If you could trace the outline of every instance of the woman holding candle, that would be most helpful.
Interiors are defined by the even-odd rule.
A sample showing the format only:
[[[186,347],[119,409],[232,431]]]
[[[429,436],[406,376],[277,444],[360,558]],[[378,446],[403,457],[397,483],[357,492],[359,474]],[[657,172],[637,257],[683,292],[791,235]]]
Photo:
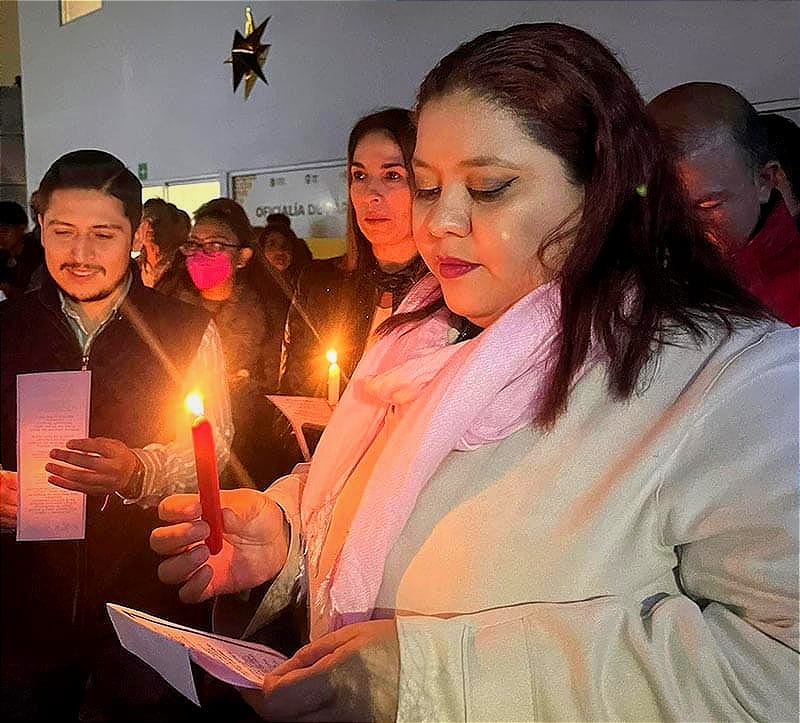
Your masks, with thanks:
[[[161,518],[178,524],[153,532],[153,549],[174,556],[159,567],[161,580],[182,584],[180,598],[195,601],[272,581],[266,593],[253,594],[255,615],[237,632],[252,636],[300,589],[307,589],[312,643],[265,677],[262,690],[242,693],[259,714],[271,720],[791,720],[797,718],[797,457],[798,331],[776,321],[737,284],[693,216],[671,157],[632,82],[607,48],[580,30],[547,22],[482,34],[443,59],[420,86],[414,236],[433,273],[412,290],[383,338],[368,351],[319,444],[306,481],[290,475],[264,494],[242,491],[223,498],[227,561],[216,563],[198,543],[206,533],[192,498],[172,497],[162,503]],[[219,621],[233,602],[218,599]]]
[[[288,314],[284,341],[280,393],[309,396],[325,396],[328,366],[325,353],[331,347],[336,350],[342,378],[342,390],[364,351],[371,332],[396,309],[410,288],[427,270],[417,251],[412,235],[411,214],[413,183],[410,164],[415,138],[413,123],[407,109],[389,108],[360,118],[351,132],[348,143],[348,209],[347,254],[341,258],[312,262],[300,275],[295,296]]]

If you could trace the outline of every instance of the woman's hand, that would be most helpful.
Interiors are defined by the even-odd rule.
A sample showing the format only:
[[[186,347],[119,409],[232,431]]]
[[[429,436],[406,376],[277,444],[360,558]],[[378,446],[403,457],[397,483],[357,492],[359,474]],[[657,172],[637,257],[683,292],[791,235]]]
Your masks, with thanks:
[[[275,721],[395,721],[397,713],[400,663],[398,637],[394,620],[377,620],[346,626],[311,643],[265,676],[262,690],[240,689],[242,696],[263,719]]]
[[[124,491],[129,483],[137,466],[137,459],[133,452],[120,440],[98,437],[67,441],[66,449],[53,449],[50,453],[50,458],[73,466],[67,466],[51,462],[45,464],[45,469],[49,474],[48,481],[52,484],[66,489],[78,491],[91,495],[105,495]]]
[[[16,531],[17,519],[17,472],[13,471],[0,470],[0,531],[7,532],[12,532]]]
[[[182,585],[178,595],[183,602],[194,603],[222,594],[237,592],[257,586],[275,577],[284,565],[289,548],[289,530],[282,510],[270,497],[251,488],[220,491],[223,520],[223,548],[219,554],[211,556],[204,541],[210,533],[209,525],[200,519],[201,507],[198,494],[180,494],[167,497],[159,504],[159,515],[162,520],[175,524],[155,529],[151,534],[150,545],[155,552],[170,558],[159,564],[158,574],[163,583]]]

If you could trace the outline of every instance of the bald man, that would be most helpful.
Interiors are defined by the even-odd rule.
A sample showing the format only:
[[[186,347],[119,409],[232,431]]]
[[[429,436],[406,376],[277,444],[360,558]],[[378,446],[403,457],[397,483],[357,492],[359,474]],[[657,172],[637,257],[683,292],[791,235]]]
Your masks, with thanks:
[[[753,106],[732,87],[716,83],[693,82],[677,86],[662,93],[650,102],[649,109],[658,124],[675,143],[679,156],[679,171],[691,201],[705,225],[709,237],[731,261],[743,285],[762,300],[777,316],[794,325],[800,325],[800,236],[791,216],[777,193],[773,193],[772,179],[778,163],[770,155],[766,132]]]

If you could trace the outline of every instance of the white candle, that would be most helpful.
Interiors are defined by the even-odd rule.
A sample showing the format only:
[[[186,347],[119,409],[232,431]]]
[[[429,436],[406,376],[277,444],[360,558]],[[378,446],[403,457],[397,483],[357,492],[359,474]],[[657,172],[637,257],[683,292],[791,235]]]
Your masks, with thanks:
[[[337,352],[333,349],[329,349],[326,353],[326,358],[329,363],[328,372],[328,401],[331,406],[335,405],[339,402],[340,388],[340,381],[341,373],[340,368],[337,362]]]

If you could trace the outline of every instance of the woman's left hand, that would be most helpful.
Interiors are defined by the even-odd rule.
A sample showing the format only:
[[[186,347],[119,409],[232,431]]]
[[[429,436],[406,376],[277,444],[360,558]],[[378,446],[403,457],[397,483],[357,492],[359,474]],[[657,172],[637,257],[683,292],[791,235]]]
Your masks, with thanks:
[[[398,638],[395,620],[377,620],[346,626],[317,640],[301,649],[291,658],[266,675],[262,690],[239,689],[244,698],[263,719],[277,721],[395,721],[397,713],[400,662]]]

